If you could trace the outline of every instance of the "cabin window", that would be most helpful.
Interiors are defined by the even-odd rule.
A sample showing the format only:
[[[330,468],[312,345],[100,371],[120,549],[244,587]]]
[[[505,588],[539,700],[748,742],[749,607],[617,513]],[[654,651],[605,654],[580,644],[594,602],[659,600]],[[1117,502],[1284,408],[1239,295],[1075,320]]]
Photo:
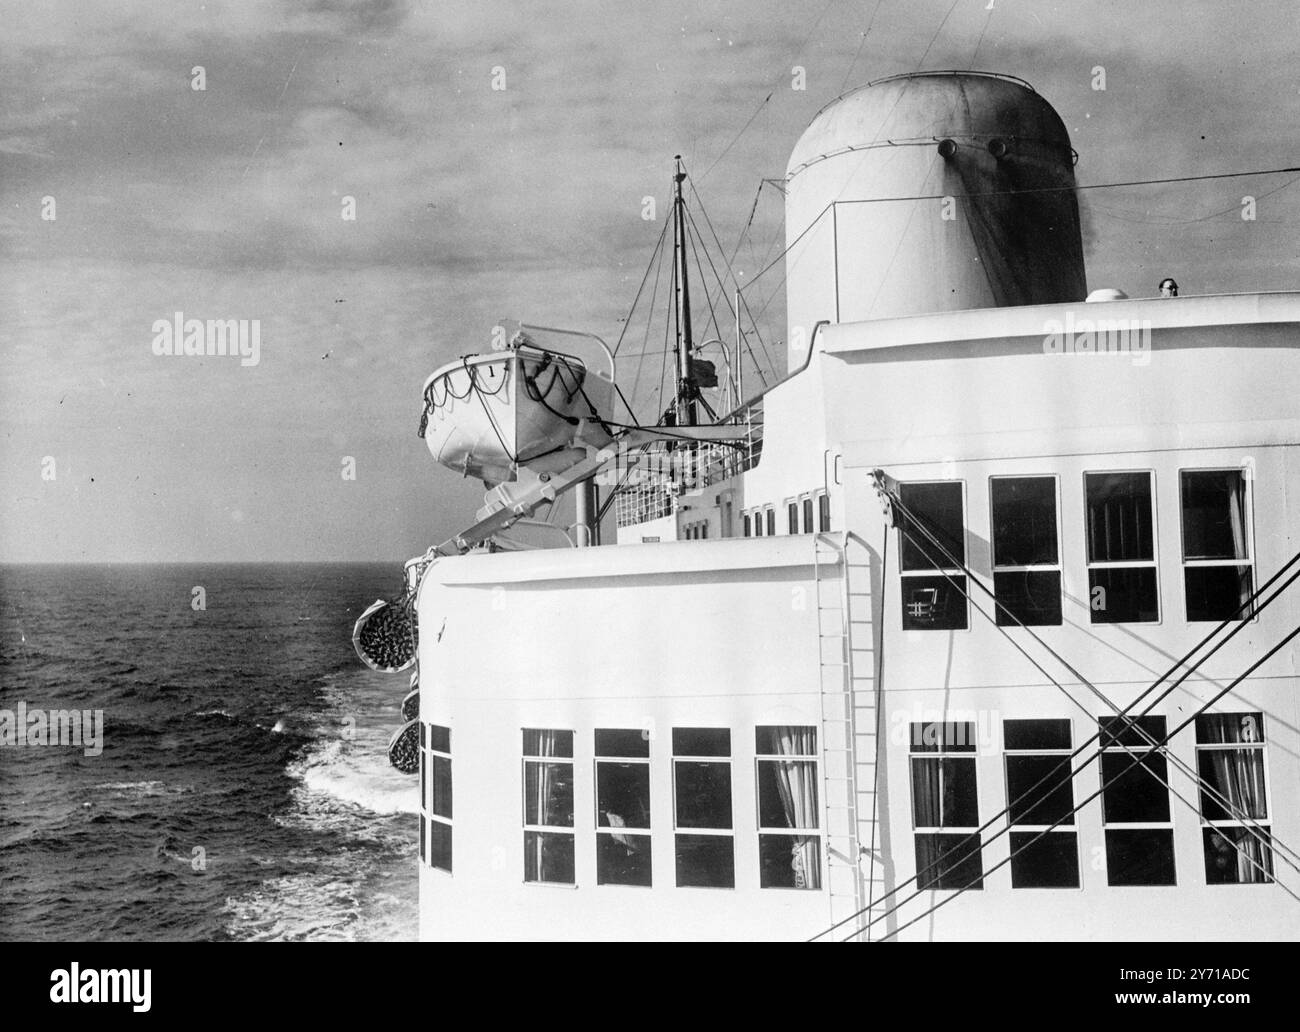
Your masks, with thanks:
[[[810,534],[815,532],[813,512],[813,501],[811,497],[807,497],[802,500],[803,530],[804,534]]]
[[[1112,886],[1141,885],[1174,885],[1176,878],[1166,756],[1150,748],[1150,741],[1163,742],[1167,724],[1163,716],[1106,717],[1100,720],[1102,808],[1108,882]]]
[[[523,729],[524,837],[524,881],[574,885],[575,879],[573,730]]]
[[[735,888],[730,731],[726,729],[702,728],[674,728],[672,732],[674,783],[676,882],[678,886]]]
[[[1051,476],[995,477],[990,479],[990,491],[994,589],[997,603],[995,620],[999,626],[1036,625],[1058,625],[1062,623],[1060,558],[1057,521],[1056,478]]]
[[[1075,830],[1071,756],[1071,725],[1069,719],[1016,719],[1003,721],[1011,860],[1011,878],[1013,888],[1076,887],[1080,886],[1077,835]]]
[[[754,533],[756,537],[762,537],[764,534],[764,518],[762,510],[759,510],[754,513]]]
[[[452,870],[452,776],[450,746],[450,728],[443,726],[429,724],[423,726],[422,757],[423,761],[422,782],[422,804],[426,804],[428,818],[421,822],[422,839],[421,846],[429,866],[449,872]]]
[[[1092,623],[1156,622],[1159,618],[1158,586],[1155,554],[1151,472],[1085,473],[1087,554],[1089,578],[1089,599]]]
[[[797,502],[789,502],[787,505],[787,515],[788,533],[792,535],[796,535],[800,533],[799,528],[799,510]]]
[[[649,732],[638,729],[596,729],[595,734],[597,884],[648,886],[652,885],[651,842]]]
[[[966,578],[961,569],[965,561],[963,485],[957,480],[931,483],[905,483],[900,485],[900,500],[909,515],[900,511],[902,627],[906,630],[951,630],[967,628]]]
[[[1253,593],[1253,572],[1249,534],[1248,482],[1242,469],[1182,471],[1180,475],[1184,580],[1187,620],[1192,621],[1217,621],[1248,618],[1252,615],[1249,601]]]
[[[815,726],[777,726],[756,727],[757,800],[759,837],[760,888],[821,889],[821,847],[817,774],[817,734]]]
[[[766,532],[768,536],[774,536],[776,533],[776,524],[775,511],[774,507],[768,507],[765,512],[766,522]]]
[[[911,785],[918,889],[982,889],[982,862],[978,812],[974,726],[972,722],[931,722],[910,724],[910,751]]]
[[[829,499],[828,494],[822,493],[817,496],[818,510],[818,529],[822,532],[829,532],[831,529],[831,521]]]
[[[1261,712],[1205,714],[1196,717],[1197,768],[1201,781],[1200,802],[1207,884],[1260,884],[1273,882],[1273,864],[1264,763],[1264,720]]]
[[[743,536],[747,538],[752,536],[751,516],[746,512],[743,516]]]

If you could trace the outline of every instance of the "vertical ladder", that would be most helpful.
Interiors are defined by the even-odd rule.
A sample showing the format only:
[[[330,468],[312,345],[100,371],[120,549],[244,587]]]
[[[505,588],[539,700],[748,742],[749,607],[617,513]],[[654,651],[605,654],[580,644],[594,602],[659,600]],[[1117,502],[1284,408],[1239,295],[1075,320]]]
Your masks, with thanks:
[[[854,534],[819,533],[814,536],[814,575],[817,617],[819,688],[822,734],[822,785],[827,849],[826,884],[832,924],[856,915],[828,937],[832,940],[867,941],[884,930],[878,927],[867,928],[871,909],[884,893],[884,870],[879,855],[877,797],[877,772],[879,725],[869,557],[863,541]]]

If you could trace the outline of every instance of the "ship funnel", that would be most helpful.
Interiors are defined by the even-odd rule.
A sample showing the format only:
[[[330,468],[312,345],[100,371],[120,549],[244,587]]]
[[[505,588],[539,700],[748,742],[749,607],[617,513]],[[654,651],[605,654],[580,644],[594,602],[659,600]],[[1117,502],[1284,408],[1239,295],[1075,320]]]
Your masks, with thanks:
[[[845,322],[942,311],[1084,300],[1086,285],[1073,167],[1075,158],[1066,129],[1053,108],[1026,83],[1008,76],[974,72],[932,72],[881,79],[844,95],[818,113],[793,150],[787,173],[788,310],[792,341],[822,319]]]

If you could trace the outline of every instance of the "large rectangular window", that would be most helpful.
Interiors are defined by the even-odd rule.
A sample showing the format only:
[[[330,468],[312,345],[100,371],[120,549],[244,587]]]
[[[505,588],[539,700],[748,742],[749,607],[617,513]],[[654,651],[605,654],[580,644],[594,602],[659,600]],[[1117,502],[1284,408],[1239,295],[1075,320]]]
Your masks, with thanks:
[[[1059,625],[1062,621],[1061,594],[1061,572],[1057,522],[1056,479],[1051,476],[993,477],[990,483],[994,590],[997,602],[996,619],[999,626],[1032,625]]]
[[[918,889],[953,889],[982,888],[982,865],[978,810],[974,724],[969,722],[934,722],[910,724],[910,766]]]
[[[1220,714],[1203,714],[1196,717],[1197,768],[1203,784],[1200,794],[1206,876],[1207,884],[1256,884],[1273,882],[1273,865],[1264,764],[1264,718],[1260,712]]]
[[[1108,881],[1111,886],[1138,885],[1174,885],[1176,878],[1166,756],[1151,749],[1148,740],[1162,741],[1167,731],[1164,716],[1103,717],[1100,722],[1102,808]]]
[[[760,864],[760,888],[821,889],[821,845],[817,775],[817,734],[815,726],[778,726],[756,727],[757,796]]]
[[[452,868],[452,774],[450,744],[450,729],[444,726],[427,724],[422,727],[425,784],[422,789],[422,799],[427,802],[427,817],[422,820],[422,835],[427,863],[432,867],[451,872]]]
[[[730,730],[711,728],[673,728],[672,733],[674,782],[676,885],[733,889],[735,885]]]
[[[960,568],[965,562],[965,538],[963,488],[959,481],[900,484],[900,499],[911,517],[899,512],[902,625],[906,630],[950,630],[967,628],[966,579]]]
[[[1187,619],[1191,621],[1216,621],[1249,618],[1252,614],[1248,601],[1254,591],[1248,491],[1248,481],[1242,469],[1223,470],[1183,470],[1180,474],[1184,582]]]
[[[524,877],[526,882],[575,884],[573,731],[569,730],[523,729],[524,835]]]
[[[1159,620],[1158,583],[1155,554],[1152,473],[1145,472],[1085,473],[1087,554],[1091,621],[1095,623],[1155,622]]]
[[[597,884],[648,886],[652,885],[651,840],[649,733],[639,729],[597,729],[595,733]]]
[[[1069,719],[1018,719],[1004,721],[1004,740],[1011,857],[1011,876],[1013,888],[1079,887],[1079,865],[1071,770],[1071,727]]]

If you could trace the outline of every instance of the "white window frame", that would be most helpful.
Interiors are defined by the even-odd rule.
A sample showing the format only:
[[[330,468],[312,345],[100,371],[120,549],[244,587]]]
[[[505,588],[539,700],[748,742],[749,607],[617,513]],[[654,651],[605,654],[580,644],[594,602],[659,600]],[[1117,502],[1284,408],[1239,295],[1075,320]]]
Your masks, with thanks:
[[[796,536],[800,533],[800,505],[798,497],[791,497],[784,500],[787,522],[787,532],[789,535]],[[793,521],[790,514],[793,509]]]
[[[953,586],[953,590],[966,612],[965,626],[960,628],[946,628],[906,627],[905,632],[931,633],[935,632],[958,633],[970,631],[972,623],[970,616],[972,584],[971,579],[964,571],[956,567],[935,567],[925,570],[904,571],[902,567],[903,550],[906,543],[901,522],[898,528],[900,598],[906,598],[906,579],[960,577],[966,580],[964,595]],[[956,484],[960,490],[963,551],[963,559],[969,567],[970,561],[970,543],[969,510],[966,481],[962,480],[942,478],[938,479],[899,481],[899,495],[901,500],[903,486],[941,484]],[[934,545],[922,536],[917,546],[932,555],[935,550]],[[899,609],[898,613],[901,627],[903,614]]]
[[[989,542],[994,596],[996,600],[996,574],[1001,573],[1044,573],[1055,572],[1058,576],[1058,591],[1064,591],[1064,577],[1063,564],[1064,544],[1062,534],[1061,503],[1061,488],[1059,475],[1048,473],[1026,473],[1022,474],[1000,474],[988,476]],[[1057,554],[1057,561],[1053,564],[1031,564],[1025,565],[999,564],[997,560],[993,484],[994,480],[1027,480],[1032,479],[1049,479],[1053,481],[1055,508],[1054,516]],[[1055,624],[1040,624],[1027,626],[1059,626],[1064,623],[1064,599],[1062,596],[1062,608],[1061,621]],[[995,620],[1000,609],[994,613]]]
[[[818,533],[830,533],[832,524],[829,497],[827,490],[820,490],[813,493],[814,503],[816,528]],[[825,504],[825,517],[826,527],[822,528],[822,508]]]
[[[633,756],[606,754],[593,751],[593,795],[592,799],[598,854],[599,850],[599,836],[620,834],[644,838],[653,858],[653,798],[654,790],[650,751],[648,747],[646,756]],[[647,793],[651,808],[650,820],[644,827],[628,826],[621,828],[602,826],[600,822],[600,768],[602,763],[644,766],[646,770]],[[632,889],[653,887],[653,859],[652,864],[652,886],[640,886],[617,882],[603,882],[599,880],[599,861],[597,857],[595,870],[598,885]],[[596,734],[602,731],[628,731],[637,729],[599,727],[594,730],[593,737],[593,748]],[[653,744],[648,730],[641,730],[649,746]]]
[[[755,823],[760,844],[759,856],[761,861],[761,840],[764,835],[775,835],[783,837],[798,837],[816,839],[818,843],[819,874],[820,884],[816,889],[771,886],[764,890],[781,889],[800,892],[820,892],[827,882],[826,864],[827,860],[826,844],[820,824],[820,809],[825,803],[822,797],[823,787],[820,778],[820,755],[816,752],[805,754],[789,754],[761,753],[755,752]],[[762,825],[761,784],[759,773],[764,763],[792,762],[811,762],[813,782],[817,789],[818,807],[814,815],[819,820],[816,826],[803,828],[775,827]],[[815,725],[797,725],[814,730],[815,741],[819,742],[822,734],[821,729]],[[781,725],[756,725],[756,732],[761,728]]]
[[[574,823],[567,826],[534,824],[528,823],[527,775],[530,764],[568,765],[571,784],[576,784],[573,777],[575,772],[573,755],[576,733],[570,729],[525,727],[521,731],[521,750],[522,746],[522,734],[530,731],[567,733],[570,737],[570,753],[569,757],[557,756],[540,756],[523,752],[521,774],[522,828],[526,842],[528,832],[555,835],[566,835],[573,840],[575,861],[574,880],[566,882],[527,878],[526,864],[523,881],[529,885],[556,885],[572,887],[576,885],[576,816],[577,802],[575,797],[575,808]]]
[[[1148,627],[1162,624],[1164,617],[1163,596],[1163,579],[1160,574],[1160,544],[1158,490],[1156,470],[1147,468],[1084,470],[1083,475],[1083,544],[1086,573],[1086,594],[1091,618],[1092,595],[1091,571],[1095,569],[1127,569],[1152,568],[1155,572],[1156,619],[1148,621],[1109,621],[1090,623],[1094,626],[1118,625],[1125,626],[1136,622]],[[1092,562],[1089,554],[1090,542],[1088,523],[1089,502],[1088,497],[1088,477],[1120,474],[1147,474],[1150,489],[1151,517],[1152,560]]]
[[[714,756],[678,755],[674,744],[670,742],[672,771],[673,800],[674,866],[674,884],[679,888],[705,888],[715,891],[719,889],[735,891],[738,881],[736,867],[736,833],[735,780],[732,766],[735,750],[735,736],[731,728],[713,727],[700,727],[699,730],[728,731],[728,756]],[[730,775],[728,779],[731,797],[728,802],[732,827],[728,829],[720,829],[678,826],[678,762],[698,765],[708,763],[725,765]],[[696,836],[727,837],[731,840],[732,854],[732,885],[728,887],[720,886],[682,886],[677,882],[676,859],[677,837],[684,836]],[[774,507],[768,506],[767,511],[774,511]]]
[[[451,729],[450,725],[435,725],[431,723],[422,723],[421,736],[422,819],[427,824],[422,830],[422,846],[425,865],[431,869],[451,876],[454,865],[454,853],[451,867],[442,867],[431,863],[432,824],[441,824],[447,828],[454,848],[453,818],[432,813],[433,789],[433,758],[446,759],[450,780],[454,787],[454,771],[450,749]],[[432,733],[435,726],[447,731],[448,747],[447,751],[437,750],[432,747]]]
[[[1077,808],[1070,816],[1070,824],[1061,823],[1052,828],[1045,824],[1035,825],[1012,823],[1008,812],[1008,842],[1013,833],[1032,833],[1047,832],[1047,836],[1068,834],[1073,837],[1075,848],[1077,886],[1016,886],[1012,880],[1012,889],[1048,889],[1056,891],[1075,889],[1081,889],[1083,884],[1083,865],[1081,860],[1078,815]],[[1008,719],[1027,720],[1049,720],[1066,719],[1070,730],[1070,746],[1062,748],[1041,748],[1013,749],[1005,746],[1005,719],[1003,723],[1004,738],[1003,761],[1003,773],[1008,811],[1013,801],[1011,785],[1011,771],[1009,761],[1017,757],[1054,757],[1058,762],[1069,761],[1072,769],[1073,744],[1075,740],[1074,722],[1068,718],[1025,717]],[[1076,807],[1074,787],[1074,774],[1072,770],[1069,780],[1071,808]]]
[[[1250,568],[1252,592],[1258,590],[1254,525],[1254,477],[1243,466],[1179,467],[1177,477],[1181,578],[1184,619],[1188,622],[1205,623],[1218,621],[1200,620],[1192,621],[1187,610],[1186,585],[1186,570],[1191,567],[1208,567],[1221,566],[1239,568],[1246,567]],[[1247,560],[1188,560],[1186,552],[1183,487],[1183,473],[1220,473],[1235,472],[1240,474],[1244,482],[1246,503],[1245,523]],[[1239,618],[1244,621],[1258,620],[1257,603],[1252,603],[1246,615]]]
[[[979,822],[979,747],[974,721],[915,721],[908,724],[908,767],[909,789],[908,803],[912,820],[914,849],[917,836],[928,835],[976,836],[975,840],[979,845],[980,871],[980,884],[955,888],[943,888],[935,884],[928,885],[924,891],[955,891],[960,888],[970,891],[983,889],[988,873],[984,868],[984,852],[979,823],[969,826],[917,826],[916,821],[916,789],[913,759],[927,760],[962,759],[970,762],[974,778],[976,805],[976,821]],[[937,750],[916,751],[913,725],[936,724],[945,729],[942,742]],[[963,725],[969,729],[969,739],[975,748],[958,750],[948,748],[946,728],[951,725]],[[939,761],[940,806],[944,795],[943,786],[945,780],[943,763]],[[917,888],[921,888],[921,869],[916,870]]]
[[[1202,828],[1238,828],[1255,826],[1268,832],[1270,854],[1276,854],[1272,828],[1273,805],[1265,728],[1257,742],[1211,743],[1195,742],[1196,755],[1194,759],[1199,774],[1200,751],[1231,750],[1258,750],[1262,755],[1261,763],[1264,779],[1264,811],[1267,816],[1246,821],[1236,819],[1208,820],[1203,816],[1198,785],[1198,814]],[[1233,882],[1211,883],[1207,880],[1207,887],[1217,887],[1221,885],[1232,885],[1273,884],[1276,880],[1276,855],[1269,857],[1273,868],[1269,881],[1260,883]],[[1269,716],[1261,711],[1232,712],[1215,712],[1207,715],[1249,717],[1258,712],[1266,722]],[[1205,842],[1202,829],[1200,846],[1204,863]]]
[[[1105,769],[1100,756],[1097,763],[1098,785],[1102,789],[1100,797],[1100,816],[1102,825],[1103,855],[1106,859],[1107,884],[1109,888],[1134,889],[1172,888],[1178,884],[1178,867],[1177,844],[1174,831],[1174,809],[1171,790],[1168,786],[1170,768],[1169,749],[1166,745],[1165,754],[1165,794],[1169,816],[1166,822],[1123,822],[1109,823],[1106,816],[1105,793],[1118,787],[1114,784],[1108,789],[1102,788],[1106,781]],[[1173,880],[1166,883],[1135,885],[1116,885],[1111,880],[1107,832],[1112,831],[1160,830],[1169,832],[1171,844],[1170,852],[1173,863]],[[1130,759],[1156,752],[1150,745],[1135,746],[1120,745],[1113,743],[1101,746],[1108,733],[1101,730],[1100,719],[1110,719],[1111,714],[1104,714],[1099,720],[1099,752],[1103,754],[1121,753],[1127,755]],[[1166,735],[1168,732],[1168,717],[1162,714],[1144,714],[1165,720]],[[1122,729],[1125,725],[1121,722],[1114,726]]]

